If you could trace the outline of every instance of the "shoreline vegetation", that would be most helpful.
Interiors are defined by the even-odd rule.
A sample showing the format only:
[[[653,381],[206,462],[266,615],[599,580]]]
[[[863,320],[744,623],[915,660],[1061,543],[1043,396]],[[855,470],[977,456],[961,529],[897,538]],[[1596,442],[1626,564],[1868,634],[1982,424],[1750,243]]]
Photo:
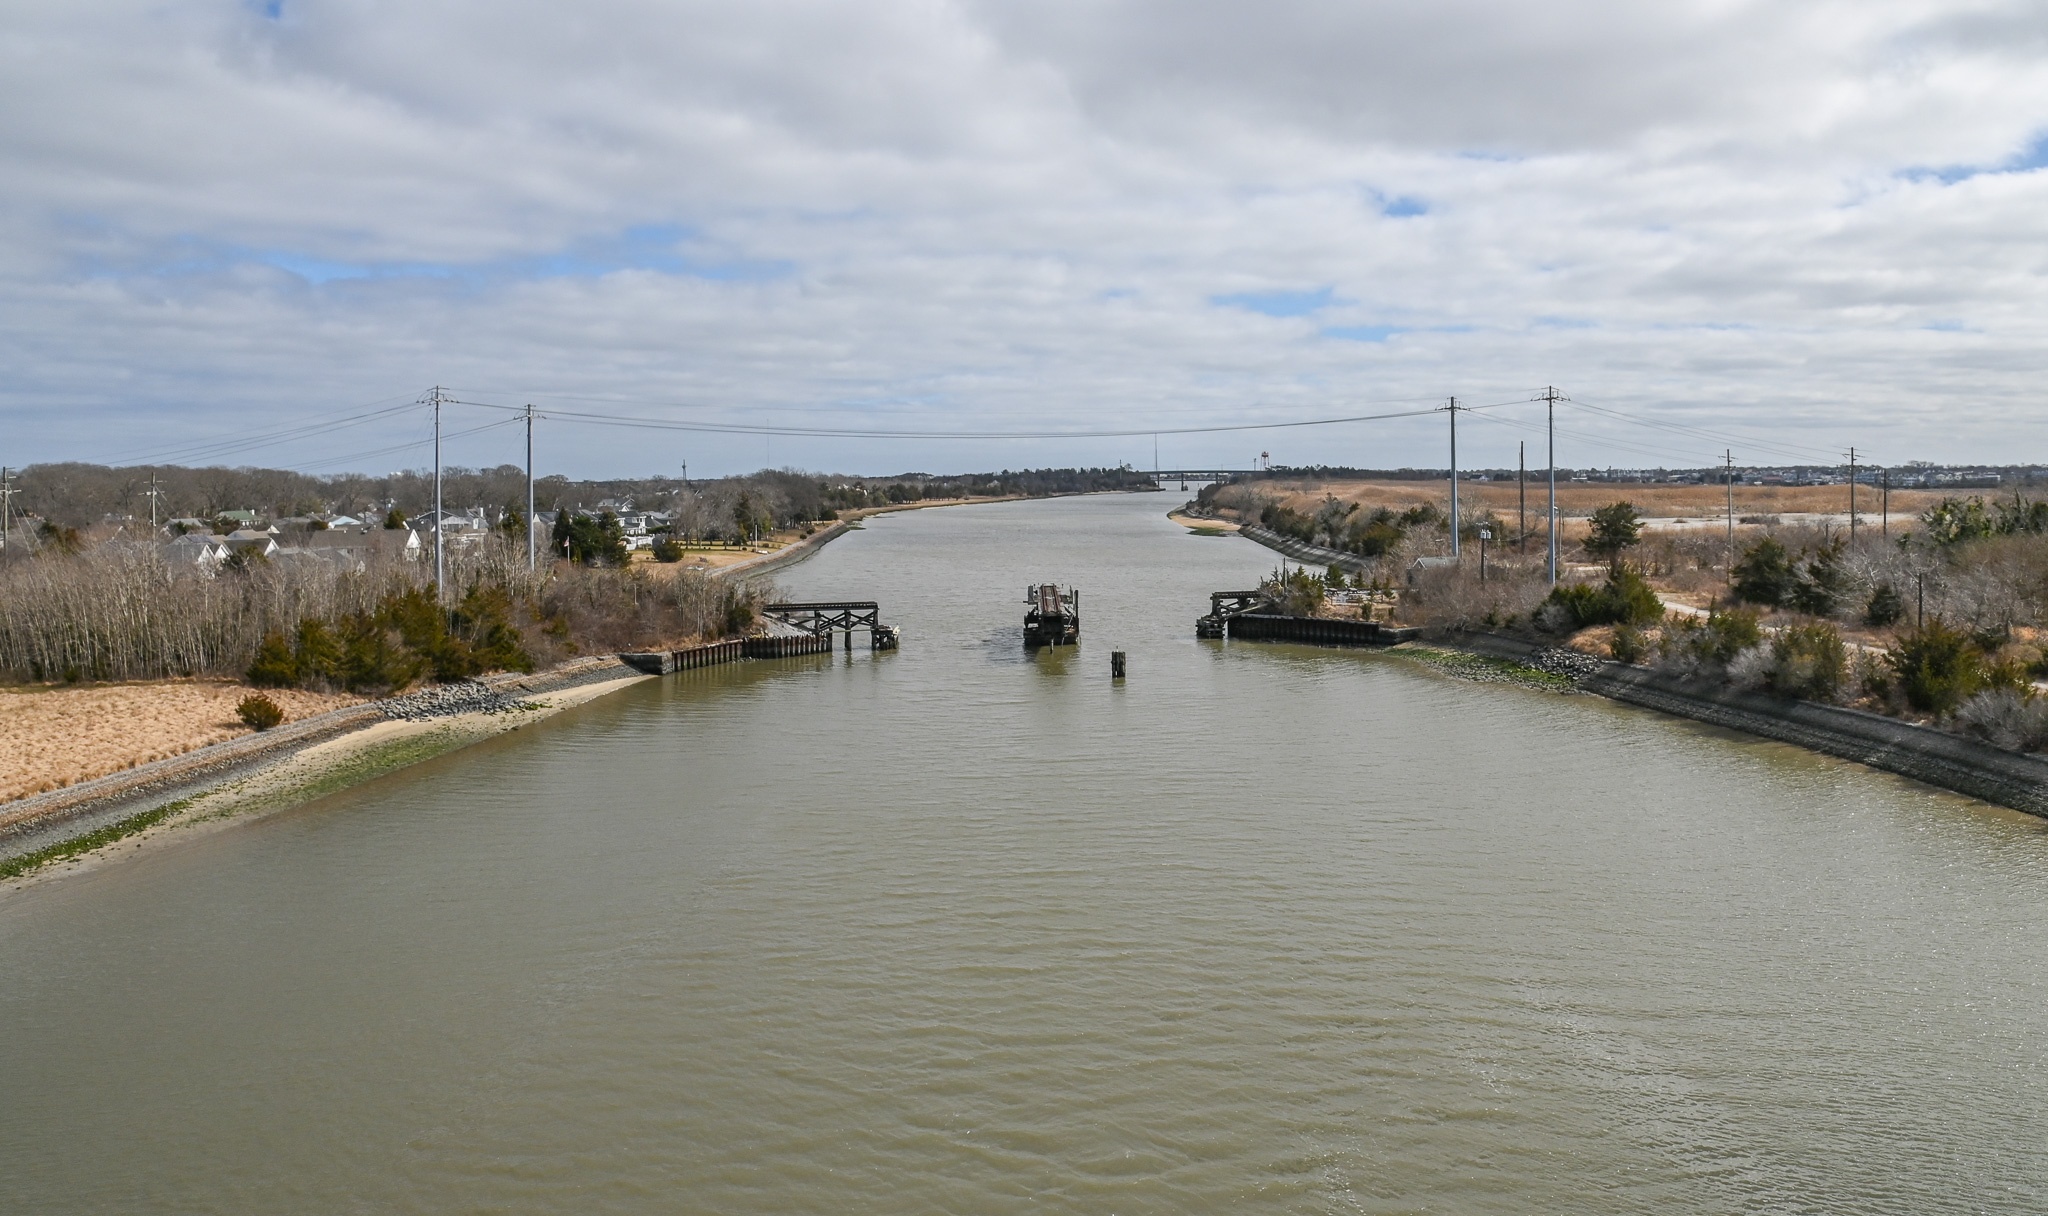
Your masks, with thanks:
[[[42,637],[24,646],[23,611],[0,610],[0,669],[18,682],[0,687],[0,740],[27,759],[0,794],[0,881],[18,884],[61,862],[74,869],[95,857],[190,827],[288,807],[525,724],[647,678],[611,657],[622,651],[679,646],[756,631],[755,606],[775,593],[763,575],[810,554],[875,515],[932,507],[1010,502],[1100,490],[1044,488],[1040,493],[922,495],[902,489],[819,522],[796,521],[717,550],[718,561],[556,561],[529,576],[513,539],[490,535],[450,553],[450,586],[467,588],[451,607],[436,609],[422,564],[390,561],[352,570],[277,568],[253,562],[210,579],[183,582],[132,546],[47,546],[38,556],[47,592],[52,566],[71,576],[70,596],[44,596],[74,611],[43,616]],[[28,684],[19,677],[52,668],[52,633],[103,646],[108,619],[131,624],[148,616],[125,608],[93,621],[89,604],[122,600],[138,581],[146,588],[214,592],[214,609],[286,626],[266,630],[253,648],[209,650],[170,630],[168,644],[134,644],[115,662],[189,671],[194,654],[209,656],[199,673],[101,682],[84,678],[110,662],[71,664],[70,679]],[[449,689],[509,682],[550,693],[481,710],[390,720],[391,707],[427,694],[391,695],[410,687]],[[237,721],[228,708],[253,690],[285,711],[277,746],[242,758],[220,754],[270,741]],[[339,713],[351,724],[302,747],[287,742],[293,724]],[[184,767],[208,773],[191,793],[176,775]],[[9,563],[0,579],[21,578],[23,563]],[[592,664],[617,668],[592,685]]]
[[[1462,639],[1502,639],[1530,650],[1575,651],[1611,668],[1589,690],[1798,742],[1798,734],[1853,736],[1944,758],[1907,774],[2018,809],[2044,813],[2048,800],[1963,773],[2048,754],[2048,502],[2017,486],[1991,495],[1893,491],[1886,515],[1871,519],[1869,490],[1850,517],[1847,486],[1739,487],[1731,514],[1725,486],[1575,486],[1561,530],[1558,585],[1545,576],[1545,537],[1502,519],[1499,507],[1516,502],[1514,483],[1466,488],[1457,527],[1463,555],[1453,557],[1442,483],[1263,479],[1212,485],[1174,515],[1186,527],[1216,520],[1283,554],[1283,561],[1263,589],[1276,610],[1299,616],[1352,616],[1423,628],[1428,639],[1463,650]],[[1766,723],[1773,703],[1797,719],[1802,705],[1851,712],[1817,734]],[[1985,748],[1978,760],[1956,760],[1947,739]],[[1829,742],[1816,749],[1860,759],[1864,745]],[[1799,517],[1763,508],[1789,504],[1804,508]],[[1895,724],[1890,734],[1862,718]]]

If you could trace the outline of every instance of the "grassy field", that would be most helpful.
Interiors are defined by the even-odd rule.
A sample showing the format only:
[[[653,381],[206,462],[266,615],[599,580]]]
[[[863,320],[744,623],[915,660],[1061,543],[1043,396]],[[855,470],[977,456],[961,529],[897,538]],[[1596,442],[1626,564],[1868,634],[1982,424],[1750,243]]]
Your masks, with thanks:
[[[1655,519],[1725,519],[1726,488],[1713,486],[1559,482],[1558,501],[1562,515],[1580,518],[1603,506],[1623,499],[1633,503],[1644,517]],[[1278,480],[1260,485],[1282,495],[1286,506],[1311,515],[1327,495],[1371,509],[1382,506],[1400,510],[1430,502],[1443,510],[1449,501],[1446,481],[1292,481]],[[1849,508],[1849,486],[1735,486],[1735,509],[1738,517],[1807,514],[1846,514]],[[1510,523],[1516,518],[1518,494],[1515,482],[1460,481],[1461,507],[1481,504]],[[1894,490],[1890,495],[1890,513],[1894,522],[1916,516],[1945,497],[1997,491],[1958,491]],[[1526,489],[1532,528],[1540,522],[1548,488],[1539,475],[1532,473]],[[1880,496],[1874,488],[1857,488],[1858,514],[1874,521],[1880,508]]]
[[[8,760],[0,775],[0,802],[65,787],[252,732],[237,719],[236,704],[253,690],[235,681],[193,679],[87,685],[74,687],[41,685],[0,687],[0,751]],[[293,721],[366,700],[362,696],[287,690],[267,691]]]

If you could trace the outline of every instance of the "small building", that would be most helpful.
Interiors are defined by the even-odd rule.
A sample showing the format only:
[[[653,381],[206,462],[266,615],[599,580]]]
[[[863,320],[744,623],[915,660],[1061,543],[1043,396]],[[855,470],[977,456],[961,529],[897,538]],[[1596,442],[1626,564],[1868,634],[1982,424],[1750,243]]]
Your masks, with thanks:
[[[309,551],[340,556],[349,561],[353,568],[362,569],[377,557],[408,561],[418,561],[427,546],[419,531],[409,527],[398,529],[337,530],[332,528],[296,538],[294,547]]]
[[[253,555],[267,558],[279,548],[273,529],[242,528],[235,531],[221,539],[231,554]]]
[[[186,533],[160,545],[159,550],[168,564],[174,568],[195,570],[209,576],[217,573],[227,558],[230,551],[222,538],[201,530]]]

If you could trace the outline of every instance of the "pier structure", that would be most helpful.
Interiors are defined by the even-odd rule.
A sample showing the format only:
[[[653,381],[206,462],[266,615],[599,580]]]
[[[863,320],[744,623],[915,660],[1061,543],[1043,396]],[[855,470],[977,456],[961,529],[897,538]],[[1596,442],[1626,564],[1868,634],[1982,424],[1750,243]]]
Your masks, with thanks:
[[[760,612],[770,620],[806,634],[827,639],[827,649],[835,632],[844,632],[846,649],[851,652],[855,630],[868,630],[872,651],[895,650],[900,643],[900,632],[897,627],[880,622],[878,602],[873,601],[826,601],[822,602],[785,602],[766,605]]]
[[[1225,591],[1212,593],[1211,613],[1196,620],[1197,638],[1211,639],[1286,641],[1335,646],[1386,646],[1416,639],[1420,630],[1371,621],[1340,618],[1296,617],[1260,610],[1269,606],[1264,595],[1257,591]]]

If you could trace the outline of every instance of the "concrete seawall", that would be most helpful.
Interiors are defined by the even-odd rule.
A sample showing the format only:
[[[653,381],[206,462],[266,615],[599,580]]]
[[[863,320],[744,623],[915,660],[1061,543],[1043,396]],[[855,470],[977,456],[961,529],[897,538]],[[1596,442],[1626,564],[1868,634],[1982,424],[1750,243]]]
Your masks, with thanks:
[[[1645,668],[1609,662],[1579,681],[1579,688],[1617,701],[1803,747],[2027,813],[2048,817],[2048,759],[2007,751],[1979,741],[1855,709],[1787,699],[1679,679]],[[1441,643],[1500,658],[1524,661],[1544,646],[1522,639],[1490,634],[1457,634],[1441,637]]]
[[[748,578],[773,571],[808,558],[819,548],[849,531],[851,526],[846,521],[834,521],[827,526],[760,559],[715,569],[711,573],[713,578]]]
[[[1366,571],[1374,563],[1356,555],[1309,544],[1271,531],[1256,525],[1246,524],[1239,529],[1240,534],[1297,561],[1325,567],[1334,565],[1340,569],[1354,574]]]

